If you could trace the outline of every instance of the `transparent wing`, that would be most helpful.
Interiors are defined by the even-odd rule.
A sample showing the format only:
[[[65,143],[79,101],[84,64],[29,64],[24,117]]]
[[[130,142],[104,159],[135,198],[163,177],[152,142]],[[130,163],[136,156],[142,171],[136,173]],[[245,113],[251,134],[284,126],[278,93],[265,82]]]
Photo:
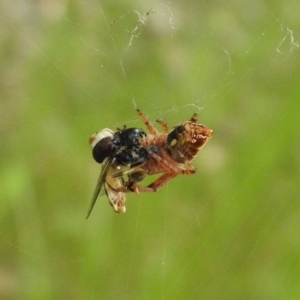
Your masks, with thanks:
[[[107,161],[103,164],[100,175],[97,181],[97,182],[92,198],[91,202],[86,218],[87,219],[90,215],[92,211],[98,197],[103,187],[106,180],[107,175],[112,164],[113,160],[113,156],[112,156],[107,159]]]

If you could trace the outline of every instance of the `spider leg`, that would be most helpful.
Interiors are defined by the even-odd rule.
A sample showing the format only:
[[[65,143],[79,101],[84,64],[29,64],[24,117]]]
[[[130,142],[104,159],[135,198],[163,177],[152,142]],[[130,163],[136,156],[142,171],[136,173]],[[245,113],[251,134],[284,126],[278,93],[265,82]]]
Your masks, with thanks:
[[[183,154],[179,151],[178,152],[179,156],[184,160],[184,164],[187,166],[187,170],[190,170],[191,172],[187,174],[194,173],[195,173],[195,169],[190,162],[189,160],[188,162],[187,158],[186,160]]]
[[[159,120],[155,120],[162,126],[163,130],[164,133],[168,133],[169,132],[168,129],[167,123],[161,119],[157,119]]]
[[[191,121],[195,123],[196,123],[198,118],[197,119],[197,115],[195,112],[190,120]]]
[[[157,179],[152,183],[146,187],[144,187],[137,185],[136,186],[139,192],[155,192],[162,188],[166,183],[178,175],[175,173],[165,173]]]
[[[138,181],[132,178],[130,178],[126,183],[123,179],[123,186],[116,188],[113,187],[108,184],[110,189],[114,191],[116,193],[128,193],[133,192],[137,194],[139,194],[140,190],[141,187],[137,184]],[[145,177],[144,175],[143,179]]]
[[[183,168],[185,167],[181,164],[177,164],[179,163],[174,164],[174,161],[170,161],[168,157],[164,158],[155,153],[151,152],[151,154],[152,158],[156,160],[167,172],[168,173],[182,174],[186,175],[191,174],[196,172],[195,168],[187,161],[185,163],[187,166],[187,168]]]
[[[131,169],[125,170],[113,175],[112,178],[120,178],[121,176],[122,182],[122,186],[116,188],[109,186],[114,192],[119,193],[124,193],[133,192],[137,194],[139,194],[139,187],[136,183],[142,181],[146,176],[146,172],[142,169],[140,169],[141,165],[144,165],[142,164]],[[128,180],[125,180],[123,176],[128,175]]]
[[[126,186],[116,188],[112,188],[115,193],[131,193],[133,192],[138,195],[142,191],[140,190],[145,188],[140,186],[134,181],[129,181]],[[129,183],[131,184],[130,186],[130,190],[128,187]]]
[[[117,126],[117,131],[122,131],[126,129],[128,127],[125,125],[123,125],[123,129],[118,127]]]
[[[180,164],[176,164],[175,165],[173,161],[169,161],[167,157],[163,158],[153,152],[151,152],[152,159],[156,160],[156,162],[166,171],[152,183],[146,187],[138,185],[137,182],[143,180],[146,174],[151,175],[156,173],[152,172],[147,169],[147,163],[144,167],[145,172],[139,181],[135,179],[135,173],[132,173],[131,178],[126,184],[126,188],[121,191],[124,192],[128,192],[133,191],[138,194],[141,192],[155,192],[162,188],[166,183],[175,177],[179,174],[183,174],[186,175],[195,173],[196,171],[192,165],[188,161],[184,162],[187,168]],[[141,171],[136,171],[137,173]],[[130,189],[127,188],[130,186]]]
[[[144,123],[147,127],[151,134],[157,134],[158,132],[158,131],[154,126],[147,118],[138,108],[137,111],[137,112],[140,117]]]
[[[140,164],[136,166],[129,169],[120,171],[121,172],[116,173],[111,176],[113,178],[124,177],[124,175],[127,175],[131,174],[140,172],[135,170],[142,168],[141,167],[146,163],[141,163],[143,164]]]

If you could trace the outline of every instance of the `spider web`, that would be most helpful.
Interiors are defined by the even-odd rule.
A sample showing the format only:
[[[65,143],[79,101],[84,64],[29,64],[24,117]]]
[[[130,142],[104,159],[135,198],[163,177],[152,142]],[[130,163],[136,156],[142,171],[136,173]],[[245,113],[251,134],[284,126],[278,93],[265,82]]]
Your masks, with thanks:
[[[239,299],[248,297],[260,299],[287,299],[293,292],[298,295],[300,291],[285,292],[294,284],[282,281],[276,259],[294,249],[273,251],[277,240],[292,243],[280,235],[283,226],[291,236],[290,226],[300,218],[287,218],[297,207],[292,200],[285,207],[275,192],[260,183],[265,177],[274,182],[279,192],[285,187],[297,194],[290,182],[273,171],[272,164],[283,150],[268,151],[278,140],[263,142],[262,129],[275,130],[273,123],[293,125],[282,98],[284,90],[293,90],[300,42],[299,5],[296,1],[242,3],[231,1],[216,3],[189,1],[182,4],[173,1],[110,3],[86,1],[40,1],[35,5],[28,3],[1,4],[1,13],[3,50],[2,102],[0,134],[6,142],[1,147],[3,162],[1,177],[3,196],[1,246],[0,298],[49,299],[68,299]],[[146,128],[134,111],[138,107],[153,122],[161,117],[170,127],[188,119],[196,112],[200,122],[215,130],[214,135],[192,164],[198,169],[194,176],[178,176],[156,194],[127,195],[127,212],[123,215],[114,214],[105,197],[99,198],[89,220],[85,221],[85,215],[100,169],[92,160],[86,140],[93,132],[106,127],[113,129],[124,126]],[[256,141],[261,143],[256,160],[246,150],[253,152]],[[269,155],[262,155],[262,148],[266,148]],[[283,267],[285,274],[290,274],[289,268]],[[278,186],[276,176],[283,180]],[[252,169],[245,161],[252,161]],[[291,149],[296,149],[296,145],[289,144]]]

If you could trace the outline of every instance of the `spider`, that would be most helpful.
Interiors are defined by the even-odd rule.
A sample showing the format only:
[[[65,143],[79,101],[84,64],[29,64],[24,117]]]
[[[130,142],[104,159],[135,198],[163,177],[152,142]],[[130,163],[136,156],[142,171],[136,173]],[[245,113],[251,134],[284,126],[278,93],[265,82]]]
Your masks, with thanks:
[[[148,154],[148,158],[141,164],[127,170],[123,170],[113,175],[113,179],[126,175],[131,174],[131,178],[124,186],[117,189],[117,191],[128,192],[130,191],[138,194],[141,192],[155,192],[162,188],[166,183],[175,177],[180,174],[188,175],[196,172],[195,168],[191,165],[191,161],[196,157],[199,151],[213,134],[212,130],[201,124],[197,123],[197,114],[194,114],[190,120],[181,123],[177,125],[169,132],[167,123],[162,120],[156,120],[164,128],[161,134],[141,111],[137,109],[138,114],[150,132],[145,138],[140,141],[140,146],[147,150]],[[149,185],[145,187],[137,184],[143,178],[148,175],[154,175],[157,174],[162,174],[159,178]],[[157,149],[156,153],[150,150],[154,145]],[[135,180],[136,176],[140,180]]]
[[[111,204],[116,212],[125,212],[125,193],[134,192],[138,194],[141,192],[156,192],[166,184],[170,180],[180,174],[186,175],[195,173],[195,169],[191,164],[192,161],[211,136],[213,131],[203,125],[197,123],[197,116],[195,113],[190,120],[181,123],[177,125],[169,132],[167,123],[162,120],[156,120],[164,128],[161,134],[139,109],[136,111],[150,132],[148,136],[142,129],[134,128],[119,130],[115,133],[111,130],[106,128],[90,137],[90,143],[93,148],[93,155],[96,161],[103,164],[101,173],[94,192],[91,205],[87,217],[88,217],[103,186]],[[156,174],[163,174],[147,187],[138,185],[146,176]]]

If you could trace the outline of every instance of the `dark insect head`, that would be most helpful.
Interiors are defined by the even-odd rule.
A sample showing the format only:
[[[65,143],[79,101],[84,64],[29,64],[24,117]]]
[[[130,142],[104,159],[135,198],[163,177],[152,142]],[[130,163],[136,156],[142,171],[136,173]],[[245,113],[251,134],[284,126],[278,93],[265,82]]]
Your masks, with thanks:
[[[105,159],[109,157],[109,156],[114,158],[114,163],[115,167],[122,165],[125,166],[135,166],[144,162],[147,158],[148,153],[146,149],[140,145],[141,140],[146,137],[146,133],[142,129],[136,128],[121,129],[114,133],[111,129],[106,128],[92,135],[89,141],[92,147],[92,153],[95,161],[99,163],[103,163]]]
[[[101,131],[94,134],[90,137],[89,142],[92,147],[92,151],[93,157],[94,158],[96,162],[101,163],[113,152],[115,151],[115,146],[113,141],[113,137],[114,135],[113,131],[107,128],[106,128]]]

